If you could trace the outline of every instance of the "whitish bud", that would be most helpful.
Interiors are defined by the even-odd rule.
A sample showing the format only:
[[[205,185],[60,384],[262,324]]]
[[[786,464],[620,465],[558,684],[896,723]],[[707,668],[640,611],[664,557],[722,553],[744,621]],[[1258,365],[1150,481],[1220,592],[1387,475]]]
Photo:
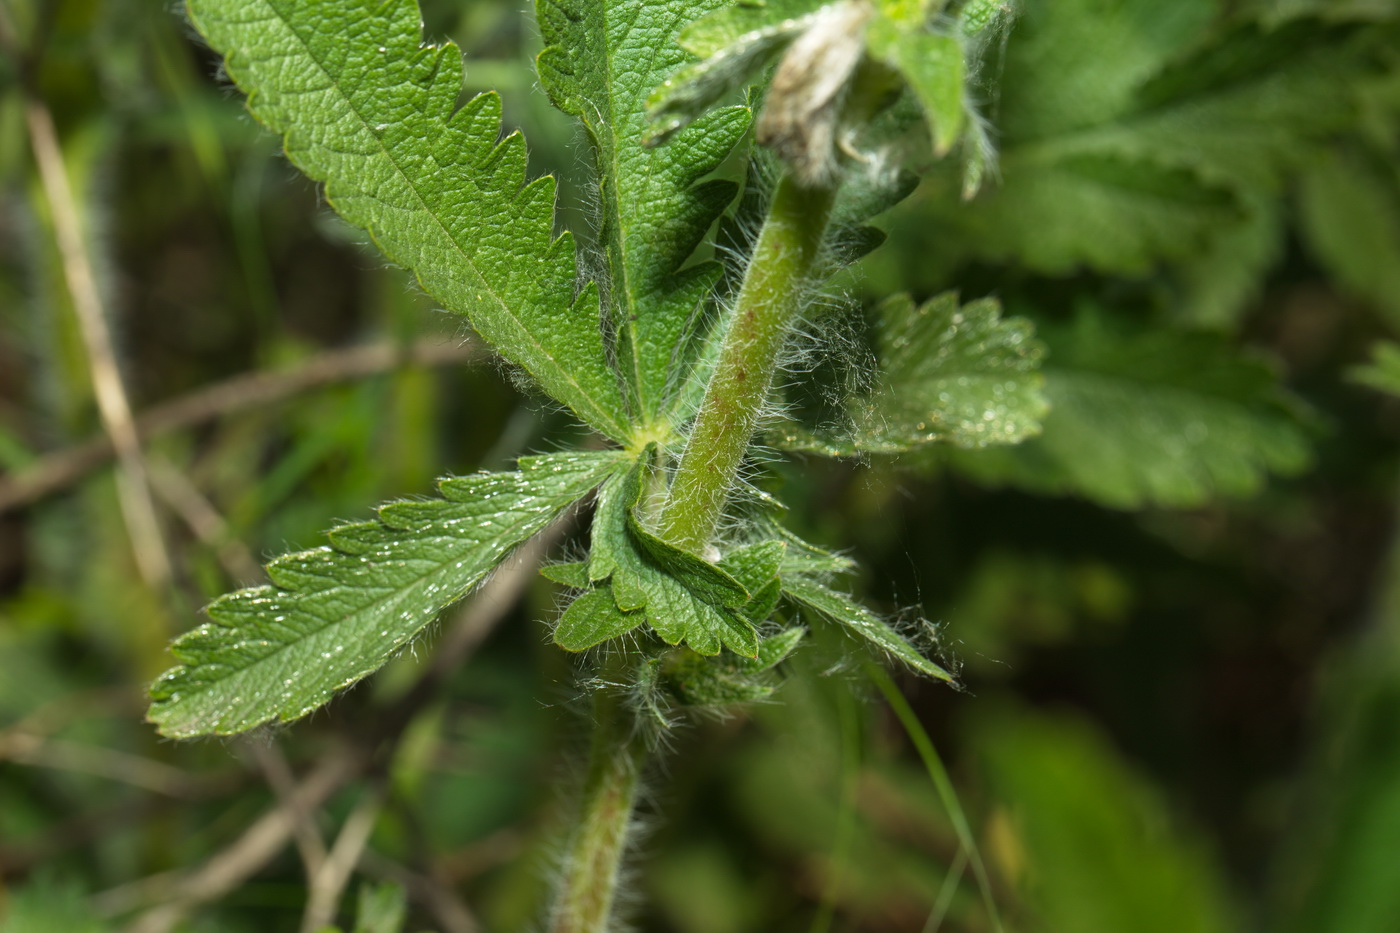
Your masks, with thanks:
[[[846,0],[821,9],[807,30],[791,44],[776,69],[756,130],[758,142],[775,150],[789,165],[799,180],[813,186],[830,184],[836,171],[838,125],[845,91],[865,51],[865,26],[874,11],[868,0]]]

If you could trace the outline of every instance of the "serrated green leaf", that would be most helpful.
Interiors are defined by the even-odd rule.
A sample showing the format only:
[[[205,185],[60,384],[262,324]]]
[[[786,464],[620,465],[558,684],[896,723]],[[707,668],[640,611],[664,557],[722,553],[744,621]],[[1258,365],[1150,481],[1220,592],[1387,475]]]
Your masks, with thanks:
[[[1180,297],[1176,302],[1183,322],[1190,326],[1233,332],[1265,286],[1265,277],[1283,255],[1287,235],[1283,205],[1275,196],[1253,189],[1240,192],[1245,215],[1240,222],[1229,225],[1215,236],[1204,251],[1188,258],[1176,267],[1174,276]]]
[[[738,608],[743,616],[756,627],[762,625],[773,612],[781,598],[781,582],[779,571],[788,546],[784,540],[771,539],[752,543],[736,548],[723,556],[719,562],[718,567],[731,575],[751,594],[746,602]]]
[[[924,675],[952,683],[956,682],[953,675],[923,655],[887,623],[846,595],[831,589],[811,578],[798,573],[783,576],[784,594],[801,605],[840,625],[844,630]]]
[[[1177,507],[1197,506],[1218,495],[1245,496],[1260,489],[1268,473],[1292,474],[1304,469],[1309,460],[1309,444],[1272,371],[1260,361],[1242,356],[1218,335],[1175,331],[1152,331],[1130,336],[1113,333],[1095,314],[1084,313],[1073,328],[1042,333],[1051,351],[1045,367],[1045,391],[1052,407],[1041,436],[1016,447],[953,454],[953,464],[986,483],[1011,485],[1042,493],[1079,495],[1115,508],[1137,508],[1149,504]]]
[[[627,510],[628,529],[635,546],[655,566],[674,578],[689,590],[706,601],[725,608],[740,608],[748,602],[750,595],[740,583],[723,568],[699,556],[678,548],[649,532],[641,526],[636,517],[636,502]]]
[[[876,311],[879,372],[873,390],[856,394],[850,401],[846,431],[832,435],[815,435],[792,426],[775,431],[776,441],[786,447],[837,456],[852,456],[862,453],[897,453],[932,443],[946,443],[961,447],[982,447],[994,444],[1014,444],[1038,432],[1047,409],[1038,368],[1044,351],[1027,319],[1002,319],[998,302],[988,298],[961,306],[955,293],[947,293],[918,306],[907,296],[892,296]]]
[[[755,673],[773,669],[792,655],[806,636],[806,631],[799,627],[785,629],[760,641],[758,658],[754,659],[737,659],[735,663],[744,669]]]
[[[1133,114],[1108,132],[1096,131],[1097,144],[1145,153],[1150,152],[1174,164],[1192,165],[1211,176],[1228,180],[1234,186],[1276,190],[1285,172],[1306,163],[1331,133],[1354,124],[1358,107],[1357,94],[1364,80],[1380,71],[1380,50],[1393,46],[1393,36],[1355,24],[1333,24],[1322,17],[1295,20],[1277,28],[1247,20],[1198,42],[1191,54],[1178,57],[1141,87]]]
[[[991,260],[1022,263],[1044,273],[1065,274],[1083,266],[1107,272],[1142,275],[1163,258],[1182,259],[1197,255],[1220,230],[1238,222],[1245,214],[1237,195],[1222,184],[1211,181],[1195,169],[1170,166],[1156,157],[1119,154],[1078,154],[1043,158],[1003,143],[1000,159],[1002,183],[985,189],[969,207],[963,204],[964,177],[946,179],[936,222],[950,224],[963,239],[954,247]]]
[[[1374,346],[1372,352],[1372,361],[1367,365],[1352,367],[1346,375],[1353,381],[1395,396],[1400,396],[1400,345],[1390,341],[1379,341]]]
[[[466,315],[483,338],[590,425],[620,441],[629,438],[623,401],[603,343],[597,291],[588,287],[576,295],[574,245],[569,234],[553,239],[554,181],[546,177],[525,185],[526,156],[518,133],[500,140],[500,98],[484,93],[457,109],[463,79],[460,55],[455,46],[423,47],[419,12],[412,0],[393,0],[370,7],[355,0],[189,0],[190,18],[212,46],[225,54],[228,73],[247,94],[252,114],[283,137],[287,156],[307,175],[326,184],[326,199],[352,224],[364,228],[391,259],[414,272],[425,288],[452,310]]]
[[[758,633],[741,611],[751,596],[729,573],[699,557],[671,546],[643,529],[633,512],[640,496],[642,470],[652,457],[649,449],[628,471],[613,478],[601,490],[593,524],[589,572],[591,580],[609,582],[617,608],[624,612],[643,611],[653,630],[669,645],[684,643],[702,655],[715,655],[724,647],[747,658],[757,656]]]
[[[181,665],[166,672],[152,685],[149,717],[167,737],[238,733],[271,721],[290,722],[325,704],[335,692],[374,672],[425,628],[446,607],[477,585],[514,547],[537,532],[619,467],[618,454],[572,452],[521,459],[517,472],[475,474],[441,480],[442,499],[394,502],[380,508],[378,521],[341,526],[330,533],[332,545],[280,558],[267,567],[274,585],[243,590],[221,597],[208,607],[209,622],[176,640],[171,650]]]
[[[646,620],[642,612],[625,612],[618,608],[609,585],[604,584],[579,596],[566,609],[555,626],[554,641],[568,651],[579,652],[630,632]]]
[[[756,626],[765,621],[776,606],[781,596],[781,582],[778,574],[788,545],[783,540],[764,540],[739,547],[724,555],[719,562],[719,568],[733,576],[752,595],[740,609],[748,620]]]
[[[611,273],[607,295],[608,310],[618,342],[615,358],[629,388],[629,399],[643,431],[659,421],[665,423],[678,386],[690,377],[694,342],[686,337],[722,270],[712,261],[685,267],[694,249],[734,195],[736,186],[725,180],[700,181],[716,169],[747,130],[751,116],[747,107],[730,107],[703,116],[664,148],[645,148],[641,142],[648,129],[646,101],[652,90],[689,57],[674,41],[676,30],[691,18],[722,6],[722,0],[602,0],[537,0],[537,10],[547,46],[537,59],[540,78],[557,106],[581,119],[592,145],[596,169],[596,196]]]

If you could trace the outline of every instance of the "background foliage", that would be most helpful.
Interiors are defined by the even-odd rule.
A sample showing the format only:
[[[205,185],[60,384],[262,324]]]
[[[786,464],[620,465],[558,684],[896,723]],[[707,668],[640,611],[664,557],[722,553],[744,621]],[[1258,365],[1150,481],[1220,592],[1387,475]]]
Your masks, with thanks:
[[[1017,447],[839,463],[800,458],[774,471],[801,534],[854,553],[873,602],[939,621],[971,693],[911,680],[901,683],[946,760],[981,841],[1007,928],[1028,931],[1393,931],[1400,918],[1400,610],[1394,563],[1400,349],[1373,350],[1400,325],[1400,13],[1391,1],[1029,0],[985,79],[984,108],[1001,143],[1000,180],[963,206],[961,172],[939,170],[880,223],[890,240],[843,278],[845,292],[869,304],[892,293],[990,295],[1038,325],[1052,410],[1042,436]],[[6,930],[114,930],[177,896],[180,875],[226,848],[275,802],[285,767],[303,778],[344,752],[361,726],[409,709],[393,751],[332,792],[314,817],[326,834],[361,817],[370,834],[359,877],[403,886],[410,928],[530,930],[567,801],[579,726],[568,659],[546,640],[557,589],[542,578],[428,702],[404,704],[429,658],[410,655],[296,728],[233,744],[160,742],[141,720],[143,686],[170,663],[165,646],[215,594],[261,580],[261,558],[319,542],[322,527],[364,515],[367,503],[428,491],[436,474],[469,472],[559,444],[569,420],[521,396],[494,365],[328,365],[327,351],[425,344],[439,358],[467,356],[455,326],[331,215],[216,77],[217,63],[168,9],[136,0],[8,1],[0,9],[0,470],[0,825],[0,921]],[[955,834],[906,734],[854,668],[791,681],[749,716],[687,729],[651,795],[659,819],[632,882],[648,903],[642,930],[916,930],[993,928],[961,861]],[[245,372],[266,371],[284,389],[275,402],[224,391],[230,411],[152,434],[144,445],[174,576],[163,589],[142,583],[106,462],[64,478],[54,458],[102,432],[49,203],[30,148],[25,95],[51,113],[135,409],[144,412]],[[526,129],[532,174],[558,173],[571,227],[589,236],[576,132],[537,90],[529,62],[540,40],[512,3],[426,4],[427,32],[462,44],[468,90],[501,89],[508,123]],[[289,845],[223,899],[185,911],[189,930],[294,929],[305,901],[304,854]],[[394,929],[395,892],[367,887],[359,928]],[[333,378],[307,388],[294,379],[327,364]],[[355,925],[354,896],[337,922]]]

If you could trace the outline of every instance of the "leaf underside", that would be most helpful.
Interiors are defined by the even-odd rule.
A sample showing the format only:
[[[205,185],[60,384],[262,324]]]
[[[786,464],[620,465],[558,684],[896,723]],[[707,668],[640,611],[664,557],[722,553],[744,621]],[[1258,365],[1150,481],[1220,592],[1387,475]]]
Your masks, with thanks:
[[[267,567],[273,585],[242,590],[217,599],[207,610],[210,621],[177,640],[171,649],[180,664],[154,682],[149,717],[167,737],[238,733],[271,721],[290,722],[325,704],[334,693],[378,669],[422,631],[446,607],[468,593],[520,543],[535,534],[619,467],[616,453],[569,453],[522,458],[518,471],[469,475],[440,481],[441,499],[396,501],[380,508],[377,521],[344,525],[330,532],[331,545],[279,558]]]
[[[423,47],[418,6],[411,0],[392,0],[372,5],[291,0],[188,0],[190,18],[213,47],[224,54],[229,75],[248,94],[251,113],[283,137],[287,157],[310,177],[325,183],[327,200],[349,222],[366,230],[390,259],[414,272],[425,289],[453,311],[466,315],[483,338],[591,426],[617,440],[627,440],[626,409],[604,343],[597,290],[589,286],[577,294],[573,237],[553,238],[555,187],[552,177],[525,183],[526,155],[519,133],[501,139],[501,104],[496,94],[483,94],[456,108],[463,81],[460,54],[455,46]]]

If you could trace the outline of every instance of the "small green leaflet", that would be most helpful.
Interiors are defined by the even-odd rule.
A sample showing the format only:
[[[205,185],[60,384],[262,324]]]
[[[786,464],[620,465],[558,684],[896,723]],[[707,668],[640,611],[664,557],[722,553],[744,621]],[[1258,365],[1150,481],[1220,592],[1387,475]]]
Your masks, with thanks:
[[[1150,504],[1174,507],[1197,506],[1218,495],[1244,496],[1258,491],[1269,472],[1293,474],[1307,467],[1310,449],[1297,417],[1268,366],[1241,355],[1215,334],[1158,330],[1131,336],[1115,334],[1097,314],[1084,312],[1070,329],[1041,331],[1051,351],[1045,367],[1045,390],[1051,406],[1042,435],[1016,447],[952,453],[952,464],[982,482],[1012,485],[1039,493],[1076,494],[1115,508],[1137,508]]]
[[[238,733],[271,721],[290,722],[325,704],[335,692],[373,673],[424,629],[441,610],[469,592],[520,543],[536,533],[620,467],[618,453],[568,453],[522,458],[517,472],[484,473],[441,480],[442,499],[396,501],[380,508],[377,521],[344,525],[330,532],[331,546],[281,557],[267,567],[274,585],[242,590],[217,599],[207,610],[210,621],[178,639],[171,648],[180,665],[165,673],[152,685],[149,717],[167,737]]]
[[[806,608],[838,624],[847,632],[924,675],[951,683],[957,682],[953,675],[924,656],[886,622],[847,596],[830,588],[810,577],[798,573],[783,575],[783,594]]]
[[[597,289],[591,286],[577,293],[572,236],[553,237],[554,180],[544,177],[525,185],[526,155],[519,133],[498,141],[501,125],[500,99],[485,93],[456,109],[463,82],[460,54],[454,46],[423,47],[418,6],[411,0],[391,0],[370,6],[356,0],[189,0],[190,18],[213,47],[224,54],[229,75],[248,95],[252,114],[283,137],[287,155],[305,174],[326,184],[326,198],[347,221],[366,230],[391,259],[414,272],[425,288],[452,310],[466,315],[483,338],[591,426],[621,442],[629,437],[625,406],[604,345]]]
[[[770,520],[763,524],[786,544],[779,567],[783,596],[788,600],[842,627],[845,631],[922,674],[956,684],[956,678],[942,667],[927,658],[886,622],[847,595],[832,589],[824,582],[833,574],[854,569],[849,560],[808,543]]]
[[[581,118],[591,140],[596,166],[596,195],[611,273],[606,302],[618,341],[616,357],[642,430],[673,419],[666,413],[679,385],[691,375],[694,341],[688,338],[721,271],[717,263],[705,262],[682,268],[713,222],[733,198],[736,186],[725,180],[700,181],[717,168],[747,131],[751,116],[747,107],[727,107],[704,116],[663,149],[644,148],[642,141],[648,129],[645,102],[649,94],[689,58],[674,42],[675,32],[690,19],[725,5],[719,0],[537,0],[538,17],[547,46],[537,59],[542,83],[558,108]]]
[[[742,549],[738,559],[716,565],[672,546],[641,527],[634,510],[640,496],[642,472],[652,456],[651,447],[627,471],[609,479],[600,493],[592,530],[592,549],[588,563],[590,580],[599,586],[579,597],[564,614],[555,641],[571,650],[581,650],[634,628],[644,619],[667,644],[685,643],[700,654],[717,655],[723,647],[745,657],[757,657],[759,643],[755,621],[747,614],[763,604],[771,608],[771,588],[751,594],[728,568],[761,585],[775,577],[783,547],[769,547],[765,552]],[[611,596],[611,606],[602,596]]]
[[[936,155],[945,155],[962,135],[967,119],[965,100],[965,53],[961,33],[939,34],[928,29],[928,13],[923,3],[910,3],[905,0],[881,0],[876,5],[877,14],[868,27],[867,43],[870,54],[899,72],[921,105],[930,129]]]
[[[852,456],[864,453],[897,453],[935,442],[975,448],[996,444],[1015,444],[1038,432],[1047,410],[1039,367],[1044,351],[1029,321],[1021,318],[1002,319],[998,302],[987,298],[961,306],[955,293],[946,293],[918,306],[907,296],[894,296],[883,303],[876,314],[879,370],[873,390],[856,394],[849,400],[845,430],[830,436],[812,434],[790,424],[774,430],[774,440],[785,447],[836,456]]]
[[[557,644],[569,651],[578,652],[629,633],[645,621],[645,614],[637,611],[625,612],[618,607],[609,585],[604,584],[580,594],[566,609],[556,624],[554,639]]]

